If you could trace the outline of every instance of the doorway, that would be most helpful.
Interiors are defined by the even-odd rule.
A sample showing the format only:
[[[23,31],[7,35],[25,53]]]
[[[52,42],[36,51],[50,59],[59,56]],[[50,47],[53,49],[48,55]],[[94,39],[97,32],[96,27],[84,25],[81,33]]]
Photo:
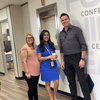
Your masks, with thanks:
[[[2,46],[3,47],[1,51],[3,59],[2,62],[3,62],[2,65],[3,63],[2,69],[3,69],[5,70],[1,72],[5,74],[7,74],[9,72],[13,71],[14,73],[14,68],[13,59],[13,55],[11,45],[11,41],[9,31],[8,20],[6,19],[7,20],[3,20],[1,23],[0,21],[1,31],[0,36],[1,36],[0,40],[2,41],[0,41]]]
[[[58,39],[57,37],[59,32],[58,25],[58,21],[57,20],[58,16],[57,11],[57,7],[56,3],[48,6],[42,7],[44,8],[37,9],[37,17],[38,25],[39,35],[43,29],[44,31],[44,29],[49,31],[50,33],[51,41],[55,44],[56,50],[59,50],[58,42],[57,38]]]
[[[37,9],[37,15],[38,29],[38,34],[40,34],[42,30],[48,30],[50,32],[50,36],[51,40],[54,44],[56,49],[55,51],[58,56],[59,63],[61,61],[60,58],[60,51],[58,41],[58,37],[56,37],[60,35],[58,35],[59,33],[58,22],[57,18],[58,20],[57,7],[56,3],[48,6],[42,7],[44,8]],[[59,73],[60,74],[61,67],[58,67]],[[39,80],[40,84],[42,83],[41,80]],[[53,86],[53,84],[51,81],[51,86]]]

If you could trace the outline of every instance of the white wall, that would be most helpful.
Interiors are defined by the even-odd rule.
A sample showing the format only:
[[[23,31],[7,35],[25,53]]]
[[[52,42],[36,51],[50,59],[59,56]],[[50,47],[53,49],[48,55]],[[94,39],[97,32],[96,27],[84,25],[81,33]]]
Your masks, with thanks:
[[[15,77],[21,77],[22,75],[22,65],[20,53],[21,48],[25,43],[25,35],[23,29],[23,24],[22,17],[21,6],[10,6],[11,16],[12,23],[13,29],[13,34],[14,40],[15,44],[14,42],[15,46],[16,60],[17,64],[18,65],[14,66],[15,70],[19,71],[18,72],[18,75]]]
[[[5,73],[4,67],[3,56],[4,52],[2,55],[3,48],[2,50],[3,45],[2,41],[4,40],[1,38],[2,36],[2,32],[1,25],[0,23],[0,72]]]
[[[23,25],[24,34],[29,33],[31,33],[31,29],[30,20],[29,13],[28,4],[25,5],[21,7],[22,11],[22,15]]]
[[[44,7],[42,6],[41,5],[41,1],[40,0],[34,1],[32,0],[30,0],[28,1],[29,7],[30,20],[32,33],[36,39],[36,43],[39,44],[39,40],[38,31],[39,31],[37,25],[37,20],[36,9]],[[61,16],[59,15],[63,12],[61,11],[66,12],[66,0],[61,0],[63,1],[59,0],[45,0],[46,6],[54,3],[57,3],[58,12],[58,16]],[[60,23],[61,28],[59,28],[61,31],[62,27]],[[63,2],[63,3],[62,4],[62,2]],[[59,22],[59,19],[58,20]]]
[[[37,32],[39,32],[37,20],[36,9],[42,8],[44,6],[41,6],[41,1],[39,0],[36,1],[38,2],[31,0],[29,0],[28,4],[29,4],[30,19],[31,25],[32,34],[33,34],[36,40],[36,43],[39,44],[39,33]],[[45,0],[46,6],[54,3],[58,3],[57,4],[58,15],[59,17],[62,12],[66,12],[66,0]],[[59,86],[59,90],[60,90],[70,93],[68,83],[66,79],[65,78],[65,83],[63,83],[61,78],[60,76],[60,80],[59,84],[60,82]],[[60,21],[58,17],[59,25],[59,30],[63,29],[62,28],[62,24],[61,26]],[[46,84],[40,80],[39,81],[40,84]],[[53,87],[53,83],[51,86]],[[58,50],[57,52],[59,52]]]
[[[49,30],[50,34],[51,34],[50,37],[52,42],[56,45],[57,45],[57,39],[55,38],[56,32],[56,27],[55,20],[55,16],[52,16],[52,17],[44,19],[42,19],[40,20],[41,26],[41,31],[45,29],[48,30]],[[48,15],[50,15],[54,14],[54,10],[48,10]],[[45,14],[45,16],[46,16],[46,15]]]
[[[25,43],[25,34],[30,32],[31,34],[31,30],[29,17],[28,4],[27,4],[23,6],[10,6],[11,16],[12,23],[14,36],[15,44],[16,55],[17,61],[16,59],[17,64],[16,62],[17,66],[16,65],[15,70],[19,71],[17,73],[19,74],[16,74],[16,77],[22,77],[22,64],[21,60],[20,51],[22,47]]]
[[[88,60],[88,64],[86,69],[88,73],[89,73],[93,80],[95,85],[91,94],[92,100],[100,100],[100,95],[99,97],[100,91],[100,56],[97,55],[100,55],[100,28],[98,27],[100,27],[99,23],[100,25],[100,0],[45,0],[45,2],[46,6],[55,3],[57,3],[58,16],[60,16],[61,13],[66,12],[70,15],[71,19],[71,23],[76,25],[82,28],[86,41],[88,45],[89,50]],[[42,6],[41,5],[41,1],[39,0],[37,0],[37,2],[33,0],[30,0],[28,1],[29,5],[30,18],[32,33],[35,37],[37,45],[38,43],[39,45],[39,39],[38,30],[39,32],[37,21],[36,9],[44,7]],[[70,93],[68,83],[66,79],[65,81],[65,77],[63,74],[63,77],[64,78],[63,83],[60,75],[59,90],[61,90]],[[80,89],[79,84],[78,86],[78,94],[79,96],[83,96]],[[59,27],[59,29],[60,31],[63,27],[60,22],[60,20],[58,17]],[[93,10],[93,14],[90,14],[86,11],[90,11],[88,10]],[[40,81],[39,82],[39,83],[44,84],[44,82]],[[85,11],[86,15],[83,16],[83,15]],[[88,13],[88,15],[86,14]]]
[[[3,19],[9,18],[7,16],[7,12],[5,7],[4,9],[0,10],[0,21],[5,20]]]
[[[0,56],[1,63],[0,66],[1,64],[0,68],[0,72],[7,74],[6,60],[4,50],[3,38],[2,33],[3,29],[2,31],[1,23],[0,26],[0,47],[1,45]],[[7,19],[8,18],[7,15],[7,9],[5,8],[1,10],[0,11],[0,22],[2,22],[2,21]]]
[[[8,26],[8,20],[7,22],[1,23],[2,30],[2,34],[7,34],[7,33],[6,29],[10,28]]]
[[[70,15],[71,19],[71,23],[72,23],[82,28],[83,32],[84,35],[88,46],[88,63],[86,69],[87,73],[89,73],[94,83],[95,84],[91,95],[93,100],[100,100],[100,95],[99,97],[100,91],[100,56],[97,55],[100,55],[100,0],[86,0],[88,1],[84,0],[85,1],[81,0],[79,0],[77,1],[76,0],[69,2],[68,0],[66,5],[70,7],[67,7],[67,11]]]
[[[14,61],[15,77],[22,77],[22,65],[21,61],[20,52],[21,47],[25,44],[25,34],[29,32],[31,33],[31,30],[29,17],[28,4],[27,4],[23,6],[11,6],[9,7],[8,5],[8,7],[1,10],[0,11],[0,21],[1,21],[8,18],[8,23],[9,25],[7,27],[9,26],[9,30],[11,41],[12,50],[13,54]],[[3,30],[2,30],[4,34],[5,32],[4,28]],[[4,65],[3,66],[4,68]]]
[[[14,40],[13,36],[12,23],[11,17],[10,13],[11,15],[10,11],[9,6],[5,8],[0,10],[0,22],[5,21],[5,18],[7,20],[8,19],[9,33],[10,33],[11,43],[13,55],[14,61],[15,77],[16,76],[18,76],[17,66],[15,65],[17,65],[15,51]],[[4,61],[3,65],[4,73],[8,74],[7,73],[6,60],[4,51],[3,42],[3,37],[0,36],[1,38],[2,46],[3,52],[2,50],[3,63]],[[2,32],[1,33],[2,35]],[[1,68],[1,67],[0,66],[0,68]]]

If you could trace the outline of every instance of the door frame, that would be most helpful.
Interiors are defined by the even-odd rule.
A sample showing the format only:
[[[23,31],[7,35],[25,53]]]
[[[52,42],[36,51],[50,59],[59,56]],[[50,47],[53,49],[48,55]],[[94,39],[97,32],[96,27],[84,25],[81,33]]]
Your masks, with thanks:
[[[37,25],[38,25],[38,34],[40,34],[41,33],[40,17],[39,16],[39,14],[46,11],[51,10],[51,9],[54,9],[54,14],[55,14],[55,26],[56,26],[56,35],[55,35],[55,38],[56,36],[59,36],[59,26],[58,26],[59,24],[58,24],[58,13],[57,13],[57,4],[56,3],[38,9],[36,9],[36,13],[37,13]],[[55,45],[56,48],[56,50],[59,50],[59,46],[58,45]],[[58,39],[58,38],[57,39]],[[57,40],[58,41],[58,40]]]
[[[0,23],[0,35],[1,47],[2,56],[3,60],[2,58],[4,69],[4,73],[3,74],[7,75],[8,72],[7,69],[6,59],[4,49],[3,39],[2,32],[1,23],[6,22],[4,21],[8,21],[8,18],[1,20]]]
[[[7,75],[8,73],[6,61],[6,58],[4,50],[3,38],[2,34],[1,23],[6,22],[4,21],[8,21],[9,33],[11,41],[11,45],[13,58],[14,71],[15,77],[19,77],[17,65],[16,59],[18,58],[16,58],[15,49],[14,38],[13,33],[11,20],[10,22],[9,18],[7,18],[0,21],[0,28],[1,32],[0,30],[1,33],[0,34],[2,46],[2,54],[3,60],[4,70],[4,74]]]

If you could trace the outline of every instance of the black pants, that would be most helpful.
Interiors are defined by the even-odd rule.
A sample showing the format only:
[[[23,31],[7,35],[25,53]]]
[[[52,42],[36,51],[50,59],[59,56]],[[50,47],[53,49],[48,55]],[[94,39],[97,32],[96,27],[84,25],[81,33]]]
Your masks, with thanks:
[[[29,79],[25,76],[25,72],[23,72],[23,75],[28,85],[28,94],[29,100],[33,100],[33,96],[35,100],[38,100],[38,93],[37,86],[39,78],[39,76],[31,76],[31,78]]]
[[[78,79],[83,93],[85,100],[91,100],[90,95],[90,94],[87,82],[86,81],[84,72],[84,68],[80,69],[79,64],[79,62],[81,58],[81,53],[77,53],[79,54],[65,55],[64,54],[65,68],[65,72],[67,76],[68,80],[71,93],[71,94],[73,98],[72,100],[78,100],[77,95],[77,91],[75,78],[75,74],[77,74]]]

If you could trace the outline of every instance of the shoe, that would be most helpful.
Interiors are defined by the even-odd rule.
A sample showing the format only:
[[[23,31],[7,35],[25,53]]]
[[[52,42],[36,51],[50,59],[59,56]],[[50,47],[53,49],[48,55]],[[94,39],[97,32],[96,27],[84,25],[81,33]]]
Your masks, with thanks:
[[[77,97],[73,97],[72,100],[78,100],[78,98]]]

